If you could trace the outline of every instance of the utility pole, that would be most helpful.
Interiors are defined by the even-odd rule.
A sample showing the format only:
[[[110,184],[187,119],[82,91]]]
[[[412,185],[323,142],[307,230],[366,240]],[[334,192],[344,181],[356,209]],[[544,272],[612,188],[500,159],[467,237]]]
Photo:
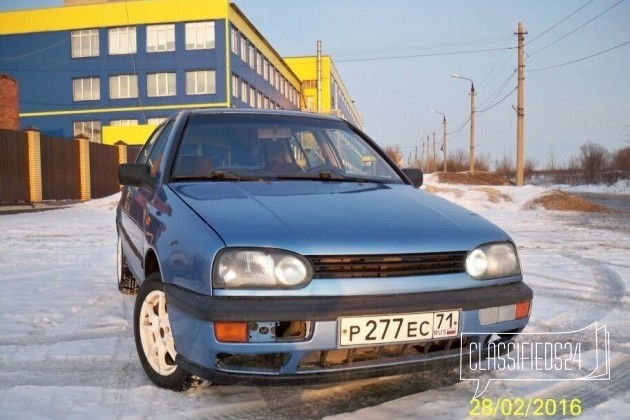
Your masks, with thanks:
[[[470,139],[470,172],[474,172],[475,162],[475,92],[474,85],[471,81],[471,90],[470,94],[471,98],[471,102]]]
[[[447,171],[447,138],[446,136],[447,122],[445,114],[443,117],[443,147],[444,157],[443,172],[446,173]]]
[[[417,165],[418,159],[418,148],[416,145],[415,150],[415,157],[414,166]]]
[[[433,155],[432,172],[436,172],[437,170],[436,150],[435,134],[435,130],[432,131],[433,149]]]
[[[471,102],[470,113],[471,111],[470,120],[470,154],[469,152],[470,162],[469,167],[470,172],[474,172],[475,156],[474,150],[475,140],[475,94],[474,83],[472,79],[462,76],[454,72],[451,76],[455,78],[463,79],[469,81],[471,84],[470,97],[471,95]]]
[[[423,152],[424,160],[423,171],[426,172],[428,167],[429,158],[428,147],[428,143],[424,141],[423,142]],[[426,148],[426,153],[425,151]]]
[[[322,113],[322,43],[319,39],[317,42],[317,80],[316,84],[317,92],[316,94],[317,98],[317,113]]]
[[[447,163],[446,159],[447,151],[447,145],[446,132],[447,124],[446,115],[440,111],[432,110],[433,113],[439,114],[443,116],[443,144],[441,149],[443,150],[444,154],[443,172],[447,172]]]
[[[518,74],[517,97],[517,151],[516,174],[516,186],[523,186],[524,158],[524,47],[524,40],[527,33],[523,23],[519,22],[516,34],[518,37]]]

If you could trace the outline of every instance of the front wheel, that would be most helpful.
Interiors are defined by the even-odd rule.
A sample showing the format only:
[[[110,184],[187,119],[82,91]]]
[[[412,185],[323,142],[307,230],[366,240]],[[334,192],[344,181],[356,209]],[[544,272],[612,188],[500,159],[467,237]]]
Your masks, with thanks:
[[[134,314],[134,334],[137,351],[144,370],[148,377],[158,386],[176,391],[184,391],[188,389],[196,382],[192,375],[175,364],[176,350],[168,316],[166,296],[158,273],[149,276],[141,286],[136,299]]]

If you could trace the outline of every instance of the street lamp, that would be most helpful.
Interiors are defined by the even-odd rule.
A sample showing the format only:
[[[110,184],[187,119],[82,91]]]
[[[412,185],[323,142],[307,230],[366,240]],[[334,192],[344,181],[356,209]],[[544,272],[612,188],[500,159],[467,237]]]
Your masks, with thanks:
[[[447,152],[447,147],[446,130],[447,124],[446,115],[440,111],[432,110],[433,113],[439,114],[443,116],[443,143],[442,148],[444,156],[443,172],[447,173],[447,162],[446,158]]]
[[[474,84],[473,80],[462,76],[454,72],[451,76],[453,77],[470,81],[471,85],[471,89],[470,93],[471,99],[471,105],[470,128],[470,171],[474,173],[474,165],[475,161],[474,152],[474,128],[475,104],[474,99],[475,95]]]

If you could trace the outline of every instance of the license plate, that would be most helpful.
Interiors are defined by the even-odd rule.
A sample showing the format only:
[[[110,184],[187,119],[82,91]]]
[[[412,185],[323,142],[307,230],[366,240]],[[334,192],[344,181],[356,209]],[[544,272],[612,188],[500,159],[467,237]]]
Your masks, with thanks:
[[[458,336],[459,328],[459,310],[450,310],[449,311],[429,312],[405,314],[352,317],[342,317],[338,319],[339,341],[339,346],[377,345],[395,343],[402,343],[453,337]]]

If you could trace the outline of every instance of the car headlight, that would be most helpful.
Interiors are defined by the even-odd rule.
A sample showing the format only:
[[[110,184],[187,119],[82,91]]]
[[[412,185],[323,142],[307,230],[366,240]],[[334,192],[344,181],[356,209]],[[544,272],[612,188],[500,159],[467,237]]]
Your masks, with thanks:
[[[511,276],[520,274],[520,266],[517,254],[512,244],[508,243],[495,243],[483,245],[478,247],[468,254],[466,261],[466,270],[469,275],[476,279],[483,280]]]
[[[262,249],[248,249],[236,248],[232,249],[226,248],[217,255],[213,267],[213,287],[225,289],[236,288],[296,288],[305,286],[312,279],[312,269],[310,263],[303,257],[297,254],[282,250]]]

